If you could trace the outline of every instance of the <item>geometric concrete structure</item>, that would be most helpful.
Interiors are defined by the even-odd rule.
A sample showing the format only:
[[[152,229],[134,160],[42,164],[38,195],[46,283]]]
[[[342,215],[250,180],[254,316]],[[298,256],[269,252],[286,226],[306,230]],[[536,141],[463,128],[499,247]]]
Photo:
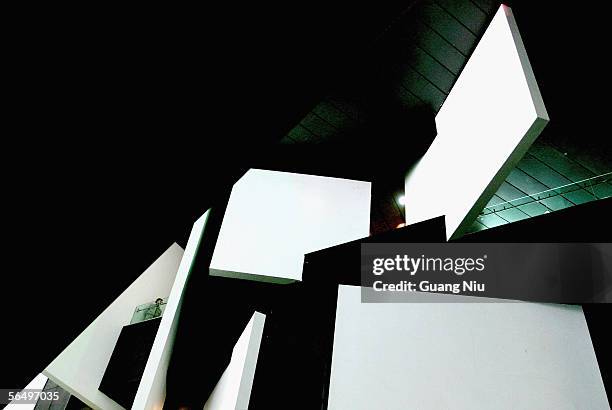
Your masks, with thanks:
[[[496,409],[500,408],[609,409],[609,405],[583,311],[580,306],[527,303],[481,302],[486,299],[452,295],[416,293],[407,296],[424,303],[361,303],[361,287],[339,286],[328,410],[397,409]]]
[[[124,408],[100,391],[99,387],[123,326],[129,325],[136,306],[154,301],[158,297],[166,298],[170,294],[183,254],[183,248],[174,243],[148,268],[72,342],[46,368],[42,373],[86,404],[93,408],[108,410]]]
[[[171,356],[179,320],[185,287],[189,278],[193,264],[199,248],[210,210],[209,210],[195,222],[192,229],[172,287],[170,291],[167,303],[137,391],[132,408],[137,409],[161,409],[164,403],[166,390],[166,375]]]
[[[233,186],[210,266],[211,275],[254,279],[287,283],[301,279],[304,256],[305,254],[369,236],[371,189],[370,182],[292,173],[251,169]]]
[[[543,214],[599,197],[591,185],[558,194],[559,188],[597,178],[605,189],[610,166],[594,164],[573,145],[590,145],[589,113],[599,105],[589,101],[580,112],[581,93],[565,98],[567,88],[586,89],[580,81],[562,81],[556,95],[551,77],[542,77],[551,113],[561,121],[539,137],[549,118],[510,8],[484,0],[409,0],[401,15],[391,21],[392,9],[376,17],[372,6],[358,26],[375,16],[377,38],[355,38],[343,19],[338,31],[350,35],[331,51],[359,58],[336,65],[313,47],[294,55],[329,72],[319,88],[316,79],[304,76],[287,77],[287,93],[299,99],[304,89],[315,86],[315,97],[326,95],[282,140],[289,146],[262,146],[267,152],[259,158],[248,148],[249,160],[224,163],[212,180],[175,203],[140,184],[154,177],[135,162],[138,178],[132,198],[109,184],[119,206],[100,221],[84,243],[95,252],[77,268],[85,271],[85,287],[77,275],[38,275],[32,285],[45,279],[60,286],[38,293],[56,304],[38,304],[39,295],[8,291],[27,301],[22,307],[43,306],[26,316],[17,303],[5,303],[10,314],[38,321],[41,331],[6,338],[14,344],[6,349],[5,373],[24,384],[74,338],[72,342],[35,381],[47,389],[61,387],[95,409],[205,408],[209,410],[283,407],[292,409],[429,408],[609,408],[583,314],[579,307],[495,301],[450,295],[406,294],[412,303],[362,303],[361,289],[337,284],[357,284],[360,242],[422,242],[457,239],[470,242],[542,240],[587,241],[603,242],[605,206],[549,215]],[[303,105],[281,96],[274,105],[252,104],[252,109],[269,108],[260,116],[236,112],[247,100],[235,96],[225,136],[276,137],[315,100],[305,95]],[[553,57],[549,72],[582,65],[582,58],[566,58],[565,41],[551,42],[566,30],[570,38],[578,31],[564,26],[537,39],[537,28],[559,6],[534,15],[517,3],[516,10],[530,52],[538,75],[546,74],[546,57]],[[157,258],[160,243],[183,228],[192,229],[184,251],[174,244],[126,290],[113,284],[123,265],[106,264],[105,230],[113,235],[125,225],[135,265]],[[609,283],[592,273],[606,265],[601,252],[594,252],[578,274],[554,288],[567,296],[580,289],[604,294]],[[596,312],[584,307],[600,361],[606,360],[608,340],[599,338]],[[30,356],[15,348],[14,340],[37,340],[41,333],[47,337]],[[108,308],[95,304],[105,287],[119,296]],[[215,206],[191,226],[183,223],[203,204]],[[241,89],[243,75],[216,82],[228,90]],[[275,170],[252,169],[232,186],[233,178],[248,163]],[[56,306],[51,332],[43,315],[47,306]],[[92,325],[75,328],[73,320],[88,313]],[[297,65],[291,56],[278,69],[283,73]],[[193,176],[208,174],[185,172],[182,186],[191,186]],[[516,222],[536,217],[501,229],[496,221]],[[519,258],[523,263],[539,266],[537,258]],[[556,192],[558,197],[537,197],[546,190]],[[163,316],[142,306],[163,307]],[[349,73],[336,84],[332,84],[336,73]],[[246,132],[234,132],[235,125],[248,124]],[[148,234],[134,235],[144,221]],[[363,178],[374,183],[320,175]],[[101,273],[106,286],[93,285]],[[250,74],[267,87],[274,83]],[[564,273],[576,266],[559,263]],[[162,223],[155,217],[171,209]],[[315,32],[331,39],[318,24]],[[487,204],[504,208],[488,212]],[[50,241],[41,237],[42,252]],[[110,249],[110,263],[119,259]],[[208,150],[202,163],[216,153]],[[79,224],[79,212],[69,216]],[[192,162],[178,155],[185,166]]]
[[[467,230],[517,163],[523,156],[549,120],[537,83],[511,10],[503,4],[495,15],[436,116],[437,135],[428,150],[408,174],[405,183],[405,215],[407,225],[444,215],[448,239],[459,237]]]
[[[235,345],[230,362],[205,404],[203,410],[242,410],[248,408],[255,372],[260,347],[262,339],[265,320],[265,315],[255,312]]]

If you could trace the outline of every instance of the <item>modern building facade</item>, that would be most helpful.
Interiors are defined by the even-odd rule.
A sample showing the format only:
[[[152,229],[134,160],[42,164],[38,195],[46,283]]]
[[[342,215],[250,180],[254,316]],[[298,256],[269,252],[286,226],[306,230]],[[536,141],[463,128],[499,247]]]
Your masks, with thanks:
[[[561,135],[567,128],[553,126],[567,120],[550,90],[555,85],[537,70],[545,64],[531,62],[539,39],[533,30],[522,31],[522,17],[527,21],[531,6],[517,4],[516,10],[493,1],[453,0],[422,0],[402,13],[368,52],[363,65],[316,103],[272,148],[251,161],[251,165],[190,228],[187,241],[168,248],[50,363],[42,364],[35,385],[50,383],[67,397],[63,408],[123,409],[199,408],[210,409],[285,408],[306,409],[575,408],[606,409],[609,403],[585,316],[580,306],[546,305],[517,296],[522,302],[443,294],[410,303],[363,304],[359,262],[362,243],[582,242],[605,242],[606,230],[574,225],[585,217],[603,219],[609,210],[612,193],[612,158],[596,146]],[[603,249],[600,267],[566,274],[572,280],[591,283],[579,302],[612,302],[612,266]]]

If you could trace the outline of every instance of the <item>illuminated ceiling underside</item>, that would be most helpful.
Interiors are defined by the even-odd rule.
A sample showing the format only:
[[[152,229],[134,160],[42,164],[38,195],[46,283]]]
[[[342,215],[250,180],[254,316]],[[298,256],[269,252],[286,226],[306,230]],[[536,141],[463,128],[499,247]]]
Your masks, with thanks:
[[[370,57],[378,60],[370,75],[379,76],[378,85],[408,112],[423,106],[429,108],[432,114],[437,113],[501,2],[485,0],[464,1],[450,0],[426,0],[419,3],[397,21],[379,41]],[[588,135],[567,135],[553,125],[566,119],[556,115],[552,107],[553,126],[543,132],[525,156],[507,178],[468,231],[474,232],[591,201],[612,196],[612,163],[597,145],[588,145]],[[352,137],[354,131],[364,127],[370,120],[370,105],[378,103],[365,91],[347,92],[345,88],[332,92],[303,117],[281,141],[286,144],[326,144]],[[371,232],[377,233],[394,228],[403,223],[403,206],[397,202],[398,191],[389,190],[385,195],[373,198]],[[528,12],[524,9],[514,10],[529,56],[537,59],[537,42],[524,31],[525,25],[520,22]],[[536,65],[533,70],[539,83],[546,82],[546,72]],[[542,92],[547,104],[556,105],[555,96],[550,96],[545,86]],[[392,153],[394,147],[381,147]]]

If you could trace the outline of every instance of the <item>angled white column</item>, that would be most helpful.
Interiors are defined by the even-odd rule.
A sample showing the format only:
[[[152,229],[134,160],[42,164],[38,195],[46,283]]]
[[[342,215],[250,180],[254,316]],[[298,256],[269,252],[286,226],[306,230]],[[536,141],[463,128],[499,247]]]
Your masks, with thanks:
[[[185,288],[192,269],[193,263],[201,242],[203,233],[210,210],[208,211],[194,223],[170,293],[160,324],[135,397],[132,409],[162,409],[166,393],[166,376],[173,347]]]
[[[255,169],[251,169],[233,186],[210,266],[211,275],[244,278],[268,281],[289,282],[301,279],[304,254],[369,236],[371,192],[371,182]]]
[[[407,225],[444,215],[448,239],[461,236],[474,220],[546,125],[549,119],[511,9],[502,5],[491,22],[435,118],[438,133],[427,152],[408,174],[405,185],[405,215]]]
[[[484,299],[453,295],[435,295],[423,293],[407,295],[420,303],[361,303],[361,287],[339,286],[328,408],[334,410],[467,409],[608,409],[609,405],[582,308],[578,306],[492,301],[481,303]]]
[[[88,405],[95,409],[113,410],[122,408],[119,404],[98,390],[101,381],[123,326],[128,325],[137,306],[154,301],[157,297],[165,297],[170,294],[183,254],[183,250],[178,244],[173,244],[148,268],[107,308],[73,341],[48,365],[43,374]]]
[[[256,311],[234,347],[230,362],[208,399],[204,406],[204,410],[247,410],[249,403],[263,331],[266,316]]]

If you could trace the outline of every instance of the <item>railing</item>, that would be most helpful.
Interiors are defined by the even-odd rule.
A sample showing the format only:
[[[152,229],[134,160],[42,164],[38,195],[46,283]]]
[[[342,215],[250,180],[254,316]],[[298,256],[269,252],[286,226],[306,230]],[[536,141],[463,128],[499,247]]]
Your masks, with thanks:
[[[480,215],[481,216],[487,215],[509,209],[516,208],[523,205],[540,201],[565,194],[582,189],[589,191],[596,199],[602,199],[607,196],[598,196],[596,193],[594,188],[598,185],[603,184],[608,182],[612,182],[612,171],[604,174],[589,178],[536,193],[517,198],[512,200],[489,206],[484,208]]]
[[[141,322],[152,319],[162,316],[166,306],[167,302],[167,298],[159,298],[153,302],[147,303],[137,306],[132,317],[130,324]]]

